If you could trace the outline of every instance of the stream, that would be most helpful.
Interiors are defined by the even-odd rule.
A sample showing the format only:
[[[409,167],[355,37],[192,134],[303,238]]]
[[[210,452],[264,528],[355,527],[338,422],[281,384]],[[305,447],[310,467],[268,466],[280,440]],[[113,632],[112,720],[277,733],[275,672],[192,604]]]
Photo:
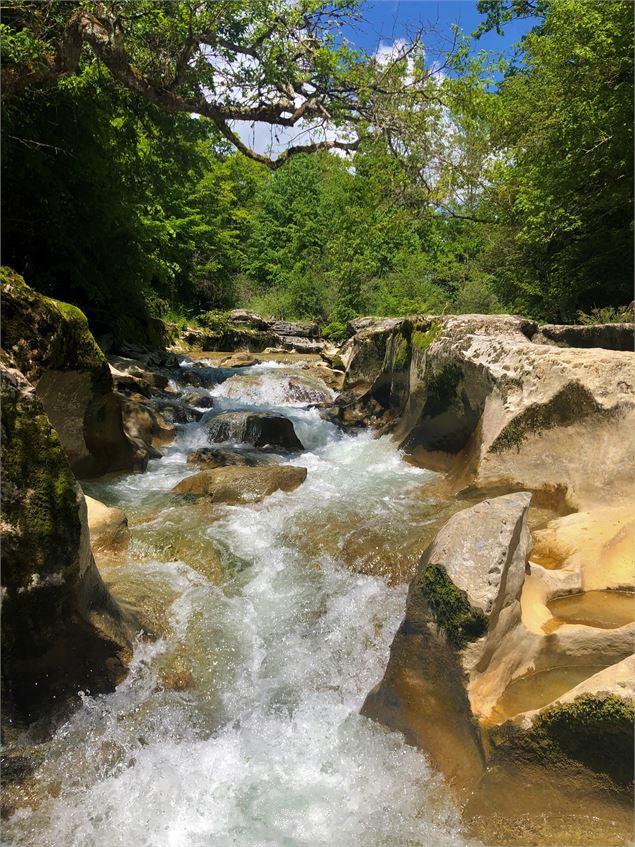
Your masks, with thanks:
[[[263,364],[229,372],[210,367],[197,371],[222,381],[199,390],[215,400],[201,422],[179,425],[175,442],[141,475],[120,475],[85,486],[89,494],[127,511],[132,533],[131,547],[101,572],[116,599],[149,622],[156,638],[138,638],[128,678],[110,695],[82,696],[82,705],[45,745],[42,760],[32,777],[38,802],[15,812],[4,825],[5,844],[45,847],[324,847],[456,847],[467,843],[449,790],[421,753],[405,744],[402,737],[358,714],[366,695],[381,678],[393,637],[403,615],[407,585],[346,567],[339,552],[365,532],[397,539],[433,522],[436,506],[419,494],[430,473],[405,463],[392,441],[363,432],[348,435],[321,418],[306,395],[299,402],[287,388],[289,375],[302,374],[300,365]],[[171,495],[173,485],[199,469],[185,462],[189,451],[208,444],[205,424],[214,414],[243,409],[277,411],[289,416],[305,449],[301,454],[268,458],[308,468],[307,480],[292,493],[278,492],[258,503],[228,507]],[[317,396],[330,390],[312,375]]]

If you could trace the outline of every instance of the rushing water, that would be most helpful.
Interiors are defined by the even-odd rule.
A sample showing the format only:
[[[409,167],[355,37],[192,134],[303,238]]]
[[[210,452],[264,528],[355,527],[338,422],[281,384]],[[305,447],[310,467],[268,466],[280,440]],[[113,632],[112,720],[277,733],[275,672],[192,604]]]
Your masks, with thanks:
[[[307,537],[364,521],[395,520],[395,510],[407,523],[409,506],[420,509],[416,494],[427,474],[402,462],[392,442],[366,434],[344,435],[280,385],[294,370],[268,365],[237,374],[211,389],[216,412],[248,408],[283,410],[292,420],[306,452],[285,461],[308,467],[307,481],[293,493],[277,493],[256,505],[226,507],[184,503],[168,493],[175,483],[196,469],[185,463],[188,450],[206,444],[204,424],[185,424],[163,459],[151,462],[147,474],[126,476],[92,487],[90,493],[126,508],[134,531],[128,560],[103,574],[115,595],[157,620],[158,639],[138,641],[129,677],[111,695],[89,697],[46,746],[44,760],[34,774],[36,804],[18,810],[5,826],[5,844],[65,847],[257,847],[463,845],[459,817],[446,788],[421,754],[405,745],[402,738],[358,714],[366,694],[381,678],[389,647],[404,610],[405,586],[391,587],[384,580],[351,572],[316,545],[313,555]],[[176,561],[155,554],[167,537],[184,552]],[[176,668],[183,684],[168,683]],[[329,394],[323,383],[316,393]]]

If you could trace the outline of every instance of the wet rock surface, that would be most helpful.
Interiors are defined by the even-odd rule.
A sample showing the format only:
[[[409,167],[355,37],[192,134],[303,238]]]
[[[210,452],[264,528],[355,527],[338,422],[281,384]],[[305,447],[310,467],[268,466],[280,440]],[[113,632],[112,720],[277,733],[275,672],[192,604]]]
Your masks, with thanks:
[[[228,412],[213,417],[208,424],[208,441],[212,442],[237,441],[247,443],[259,448],[278,448],[288,451],[300,451],[304,448],[296,434],[291,420],[281,415],[264,412],[253,413],[249,412]]]
[[[306,467],[270,465],[257,467],[232,465],[204,471],[187,478],[172,489],[175,493],[209,497],[214,502],[233,504],[244,502],[255,502],[279,490],[287,492],[292,491],[305,481],[307,473]]]

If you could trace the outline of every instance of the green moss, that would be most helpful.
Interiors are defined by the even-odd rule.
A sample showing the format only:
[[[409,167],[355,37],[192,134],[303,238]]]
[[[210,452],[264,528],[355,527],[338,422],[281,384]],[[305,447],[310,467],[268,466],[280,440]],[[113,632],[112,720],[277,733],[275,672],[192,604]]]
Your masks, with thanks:
[[[91,333],[85,315],[75,306],[43,296],[29,287],[20,275],[3,266],[0,270],[0,279],[2,283],[3,305],[2,321],[3,347],[16,350],[16,364],[31,380],[37,380],[43,370],[71,370],[86,371],[90,373],[94,387],[107,391],[111,389],[112,385],[107,361]]]
[[[402,370],[409,364],[410,358],[410,348],[407,339],[403,337],[401,337],[394,355],[394,368],[398,370]]]
[[[66,347],[64,359],[73,362],[78,370],[98,370],[107,365],[107,361],[89,329],[88,320],[82,311],[74,305],[48,298],[42,298],[47,302],[59,313],[66,324],[64,334]]]
[[[448,364],[439,372],[431,372],[428,378],[427,385],[427,398],[429,402],[439,406],[449,405],[449,403],[455,396],[461,380],[462,374],[461,368],[457,365],[452,364]]]
[[[533,741],[542,743],[542,750],[555,759],[564,755],[582,762],[595,770],[606,773],[619,782],[629,782],[633,777],[633,759],[635,708],[633,703],[614,695],[599,696],[591,693],[579,695],[572,703],[557,704],[545,710],[537,719],[532,730]]]
[[[504,428],[493,443],[491,450],[496,453],[515,448],[519,452],[523,442],[529,435],[536,434],[558,426],[569,426],[588,417],[599,414],[609,418],[612,413],[601,410],[591,393],[581,384],[573,383],[566,386],[548,402],[544,404],[530,406]]]
[[[195,319],[195,323],[204,328],[221,333],[230,331],[233,327],[228,312],[217,310],[213,310],[200,313]]]
[[[457,648],[461,648],[468,642],[476,639],[483,635],[487,627],[487,618],[481,610],[475,609],[470,605],[465,592],[457,588],[447,574],[444,568],[437,565],[427,565],[421,577],[420,587],[429,607],[433,614],[437,624],[443,631],[449,643]]]
[[[416,330],[412,331],[411,340],[412,347],[423,351],[427,349],[434,341],[438,339],[442,332],[442,325],[439,323],[433,323],[427,331]]]

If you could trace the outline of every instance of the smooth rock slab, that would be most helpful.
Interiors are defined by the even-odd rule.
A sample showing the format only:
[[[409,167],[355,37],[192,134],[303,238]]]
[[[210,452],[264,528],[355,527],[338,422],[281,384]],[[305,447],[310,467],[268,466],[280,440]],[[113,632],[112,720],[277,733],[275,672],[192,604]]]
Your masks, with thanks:
[[[214,502],[236,504],[259,501],[279,490],[287,492],[294,490],[306,480],[307,468],[291,466],[268,465],[257,467],[229,466],[200,472],[182,481],[171,490],[176,493],[208,497]]]

